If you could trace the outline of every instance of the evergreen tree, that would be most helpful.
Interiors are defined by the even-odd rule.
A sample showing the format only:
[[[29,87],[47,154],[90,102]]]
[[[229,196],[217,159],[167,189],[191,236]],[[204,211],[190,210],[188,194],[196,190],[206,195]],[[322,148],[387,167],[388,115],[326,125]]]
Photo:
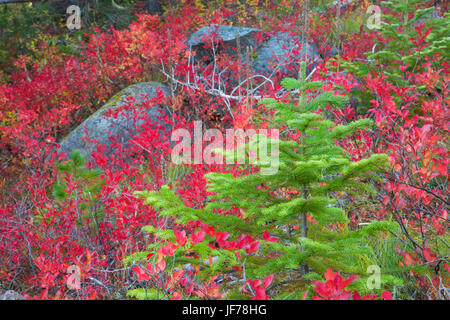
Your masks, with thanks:
[[[70,155],[70,159],[63,162],[59,162],[56,166],[57,174],[57,180],[53,186],[52,195],[56,201],[54,206],[60,206],[63,208],[69,203],[74,200],[79,214],[77,223],[84,228],[85,227],[98,231],[99,225],[103,218],[104,212],[100,193],[101,189],[104,184],[104,180],[101,176],[102,172],[101,168],[88,168],[86,165],[86,156],[78,150],[74,150]],[[65,192],[68,188],[69,183],[70,193]]]
[[[389,222],[373,222],[354,231],[348,228],[349,221],[343,208],[339,207],[336,199],[345,193],[356,194],[373,191],[368,179],[379,179],[376,174],[386,162],[386,155],[378,154],[356,162],[336,142],[372,124],[371,120],[363,119],[344,125],[336,125],[333,121],[325,119],[317,110],[330,104],[335,107],[344,107],[348,101],[347,97],[335,95],[331,92],[324,92],[308,103],[306,93],[320,89],[322,82],[305,82],[305,63],[302,62],[300,80],[289,78],[282,80],[283,87],[290,91],[299,90],[299,100],[295,102],[291,93],[291,101],[286,103],[273,99],[264,99],[259,102],[274,110],[274,124],[288,126],[290,133],[296,133],[299,138],[293,139],[283,135],[277,140],[257,135],[258,140],[267,139],[272,143],[279,143],[279,170],[271,175],[262,175],[262,170],[238,177],[228,174],[210,173],[208,189],[214,194],[204,209],[187,208],[166,185],[160,191],[138,192],[146,198],[147,203],[160,210],[160,216],[174,217],[176,222],[185,224],[198,218],[218,231],[230,233],[230,239],[236,239],[244,234],[249,234],[252,238],[261,240],[259,249],[256,253],[248,254],[241,249],[242,259],[238,259],[227,250],[217,250],[207,245],[212,241],[207,237],[193,248],[199,255],[195,260],[178,257],[180,262],[202,263],[208,256],[217,257],[213,265],[204,269],[203,274],[217,274],[217,270],[230,271],[231,266],[240,266],[246,277],[253,279],[275,274],[279,281],[287,280],[295,286],[301,286],[305,279],[320,279],[324,271],[329,268],[364,276],[359,279],[360,289],[364,290],[364,277],[367,266],[361,261],[372,254],[365,238],[378,232],[392,229],[396,226]],[[245,213],[241,216],[220,214],[236,207]],[[256,165],[261,169],[271,164],[259,161]],[[270,241],[273,237],[278,238],[276,242]],[[248,143],[247,151],[252,147]],[[300,294],[300,290],[293,290]]]
[[[395,0],[381,2],[381,7],[386,8],[380,16],[381,21],[379,31],[382,40],[377,42],[372,51],[366,53],[367,61],[343,61],[342,65],[345,70],[354,74],[360,79],[373,72],[377,74],[383,72],[390,83],[404,87],[415,86],[413,79],[414,74],[426,71],[426,66],[429,61],[435,68],[440,68],[450,59],[450,16],[447,11],[440,16],[437,10],[434,6],[427,7],[428,0]],[[361,97],[361,101],[369,101],[375,97],[367,90],[354,90],[354,94]],[[418,89],[425,89],[424,85]],[[441,59],[432,59],[438,57]]]

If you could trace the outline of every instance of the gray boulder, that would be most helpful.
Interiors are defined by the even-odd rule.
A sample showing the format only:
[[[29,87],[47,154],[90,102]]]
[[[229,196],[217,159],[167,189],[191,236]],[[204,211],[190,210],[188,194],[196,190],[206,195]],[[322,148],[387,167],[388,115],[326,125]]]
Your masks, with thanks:
[[[146,82],[132,85],[126,88],[115,95],[103,106],[61,140],[59,152],[69,155],[74,150],[79,150],[82,154],[86,155],[88,160],[92,160],[91,153],[95,150],[97,144],[105,146],[105,155],[108,156],[114,153],[111,147],[112,143],[110,137],[115,137],[122,147],[126,148],[129,144],[129,141],[137,132],[133,117],[133,109],[124,110],[120,112],[116,118],[105,115],[109,110],[113,111],[120,107],[127,104],[126,98],[133,97],[137,100],[133,105],[139,108],[139,103],[156,96],[158,87],[163,91],[165,96],[168,96],[170,92],[169,88],[157,82]],[[160,119],[164,114],[168,114],[168,110],[160,105],[145,109],[145,114],[156,126],[160,126],[162,131],[169,131],[168,125]],[[96,145],[87,142],[82,138],[89,135],[91,139],[96,141]],[[136,122],[137,126],[141,125],[145,121],[139,118]]]
[[[237,27],[222,25],[209,25],[203,27],[196,32],[190,36],[187,42],[188,46],[192,46],[194,50],[202,49],[205,44],[205,42],[209,40],[212,34],[217,34],[218,38],[220,38],[226,46],[237,48],[237,38],[239,33],[241,47],[242,45],[244,49],[247,46],[256,46],[256,42],[254,38],[255,34],[262,31],[255,28]]]
[[[251,63],[253,71],[258,74],[269,75],[272,73],[273,69],[269,62],[274,62],[273,68],[280,67],[279,71],[289,74],[287,66],[290,62],[291,58],[299,56],[299,46],[301,40],[292,36],[287,33],[278,33],[274,35],[270,35],[261,30],[254,28],[249,28],[220,25],[209,25],[200,29],[189,37],[187,44],[200,57],[206,57],[206,62],[211,62],[213,58],[212,54],[212,50],[208,49],[213,33],[222,41],[222,45],[218,49],[219,52],[225,52],[235,57],[237,56],[238,34],[240,44],[241,60],[244,61],[244,55],[246,51],[246,47],[251,47],[252,51]],[[318,51],[313,45],[307,45],[306,49],[309,61],[308,68],[310,70],[320,58]],[[264,40],[258,44],[255,37],[260,32]]]
[[[302,50],[300,46],[302,40],[296,39],[287,33],[278,33],[274,36],[273,36],[260,47],[255,53],[255,57],[253,61],[253,71],[256,73],[260,73],[266,75],[272,73],[273,69],[270,64],[270,62],[276,62],[273,67],[280,66],[280,72],[286,73],[290,73],[288,66],[293,61],[298,61],[298,59],[291,60],[294,57],[302,57]],[[318,52],[314,45],[307,45],[306,48],[307,60],[307,65],[308,73],[315,66],[320,57]],[[298,70],[298,65],[293,70]]]
[[[0,294],[0,300],[26,300],[26,298],[24,296],[13,290],[8,290],[2,294]]]
[[[161,6],[158,0],[148,0],[148,10],[149,14],[153,15],[157,14],[161,14],[163,11]]]

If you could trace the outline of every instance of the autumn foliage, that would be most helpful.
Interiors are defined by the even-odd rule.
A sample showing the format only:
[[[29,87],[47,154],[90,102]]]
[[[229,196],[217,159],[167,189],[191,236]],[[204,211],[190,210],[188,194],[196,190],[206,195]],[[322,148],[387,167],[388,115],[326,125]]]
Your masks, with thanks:
[[[357,181],[371,187],[369,193],[339,192],[331,194],[349,223],[334,222],[321,232],[347,231],[356,234],[371,222],[394,223],[397,229],[384,229],[376,236],[370,233],[365,241],[370,252],[350,262],[360,273],[352,274],[341,268],[328,269],[329,261],[305,274],[300,264],[290,273],[253,273],[245,266],[275,261],[281,256],[280,235],[298,232],[299,223],[268,227],[257,232],[241,232],[239,228],[227,230],[199,219],[176,219],[142,195],[161,194],[160,202],[176,195],[173,205],[189,212],[202,211],[214,202],[216,193],[208,188],[211,178],[226,174],[234,178],[250,176],[259,170],[252,166],[208,164],[173,165],[170,160],[171,146],[148,121],[140,125],[130,147],[124,150],[117,146],[118,157],[106,157],[101,145],[92,154],[91,162],[78,152],[68,155],[58,154],[57,143],[117,92],[131,84],[147,81],[163,82],[172,90],[169,98],[162,95],[144,102],[144,106],[163,104],[173,112],[164,120],[175,128],[193,129],[193,121],[201,120],[205,127],[219,129],[278,128],[293,141],[300,141],[300,136],[285,123],[275,122],[274,111],[258,101],[265,96],[287,102],[289,95],[280,84],[287,74],[276,73],[270,82],[257,78],[233,92],[239,99],[227,98],[211,89],[221,77],[227,78],[223,92],[231,92],[239,80],[253,75],[246,64],[224,52],[218,55],[214,65],[200,59],[195,64],[186,40],[192,33],[209,24],[239,25],[259,28],[269,32],[287,31],[299,34],[303,7],[301,1],[249,1],[246,7],[238,1],[178,1],[163,1],[165,13],[152,16],[138,9],[134,21],[123,29],[93,27],[68,40],[67,50],[63,50],[43,36],[35,41],[30,51],[14,55],[0,71],[0,289],[14,289],[30,299],[226,299],[298,299],[333,300],[450,299],[448,164],[449,115],[448,106],[449,80],[448,43],[440,39],[449,19],[447,5],[436,7],[440,17],[416,22],[414,12],[431,7],[433,1],[416,1],[402,9],[381,5],[383,21],[389,15],[402,21],[413,21],[395,30],[402,38],[402,60],[392,54],[393,35],[387,31],[352,25],[353,17],[368,7],[368,1],[357,1],[339,11],[342,17],[336,21],[336,6],[313,10],[306,15],[309,25],[308,36],[323,54],[307,80],[324,82],[322,92],[353,97],[342,109],[329,104],[317,111],[338,127],[369,117],[373,123],[336,142],[354,162],[367,160],[371,154],[386,154],[388,161],[374,176],[366,176]],[[225,219],[240,219],[243,227],[251,215],[243,204],[213,211]],[[303,190],[287,187],[274,190],[270,199],[294,199]],[[378,265],[381,271],[380,287],[368,287],[365,279],[371,276],[367,267]],[[318,226],[312,214],[307,214],[308,224]],[[329,52],[332,47],[339,47],[339,54],[333,57]],[[319,94],[309,89],[308,99],[316,98]],[[138,120],[143,116],[136,111],[132,116]]]

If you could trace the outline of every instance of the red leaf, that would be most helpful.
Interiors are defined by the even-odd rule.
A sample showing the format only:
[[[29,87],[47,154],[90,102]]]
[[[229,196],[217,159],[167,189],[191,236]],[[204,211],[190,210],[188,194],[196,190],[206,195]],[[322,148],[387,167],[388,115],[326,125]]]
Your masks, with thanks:
[[[429,248],[425,248],[424,250],[423,248],[423,255],[427,261],[428,262],[430,262],[436,260],[436,255],[431,253],[431,250]]]
[[[271,283],[274,277],[273,273],[272,275],[267,276],[264,281],[264,289],[266,289]]]
[[[205,236],[205,232],[204,231],[200,231],[196,233],[193,233],[190,238],[191,242],[191,245],[194,245],[204,240]]]
[[[268,231],[264,231],[263,235],[263,239],[266,241],[271,242],[277,242],[279,239],[275,237],[270,237],[270,235]]]
[[[208,225],[204,224],[203,225],[202,223],[201,228],[208,236],[212,237],[215,233],[215,229],[212,227]]]
[[[170,299],[171,300],[182,300],[182,294],[178,292],[175,292]]]
[[[186,233],[185,231],[174,230],[174,234],[176,238],[177,243],[181,246],[182,246],[187,242]]]
[[[139,281],[146,281],[150,280],[150,277],[141,267],[137,266],[135,267],[132,268],[132,269],[136,274],[138,282]]]
[[[326,281],[330,281],[334,280],[334,274],[331,268],[330,268],[326,270],[324,274]]]
[[[393,300],[393,298],[390,292],[386,291],[383,291],[381,295],[385,300]]]
[[[248,254],[251,254],[257,252],[260,246],[260,242],[258,241],[256,241],[252,243],[248,249],[246,249],[246,253]]]
[[[409,253],[405,252],[403,254],[404,260],[406,265],[410,265],[414,264],[414,261],[412,257]]]

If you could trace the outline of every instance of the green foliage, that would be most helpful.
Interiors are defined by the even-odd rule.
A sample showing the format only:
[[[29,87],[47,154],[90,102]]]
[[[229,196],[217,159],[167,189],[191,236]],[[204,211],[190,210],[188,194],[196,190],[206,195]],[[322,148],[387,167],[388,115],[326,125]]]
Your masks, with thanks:
[[[71,47],[73,39],[82,40],[85,33],[90,32],[93,27],[98,27],[103,30],[109,29],[112,25],[117,29],[122,29],[126,27],[135,19],[136,3],[130,0],[96,0],[94,1],[80,1],[82,28],[78,30],[69,30],[66,25],[65,14],[69,1],[56,3],[48,2],[18,3],[0,4],[0,68],[0,80],[9,80],[9,74],[15,71],[11,64],[18,56],[33,56],[41,54],[36,47],[39,41],[57,46],[62,54],[80,54]]]
[[[155,300],[168,299],[168,298],[163,292],[156,289],[137,288],[137,289],[130,290],[127,292],[127,296],[135,298],[139,300]]]
[[[80,211],[79,223],[84,225],[84,219],[89,218],[91,222],[93,215],[97,224],[103,217],[103,212],[99,194],[104,182],[101,178],[102,170],[98,168],[93,169],[85,167],[86,157],[77,150],[74,150],[71,154],[69,161],[61,162],[56,165],[58,174],[58,178],[53,187],[52,193],[54,198],[59,204],[63,206],[65,201],[75,200],[79,213]],[[92,221],[90,227],[95,228],[97,227]],[[67,191],[68,184],[71,186],[69,194]],[[71,180],[66,180],[68,176]],[[71,187],[75,185],[77,187]]]
[[[248,278],[262,278],[271,274],[292,279],[300,279],[298,275],[311,279],[320,276],[327,268],[362,275],[361,281],[365,280],[366,271],[361,261],[373,255],[373,249],[366,243],[365,238],[396,228],[395,224],[388,222],[373,222],[358,230],[350,231],[347,226],[349,221],[343,209],[334,200],[344,193],[360,194],[371,190],[368,179],[377,179],[376,173],[386,164],[386,155],[376,154],[357,162],[351,160],[350,156],[335,142],[373,124],[369,119],[362,119],[349,124],[337,126],[315,110],[330,104],[335,107],[344,107],[348,100],[344,97],[325,92],[312,101],[306,102],[306,90],[317,90],[323,86],[320,82],[305,82],[305,64],[302,63],[302,79],[283,79],[282,84],[286,90],[300,90],[299,104],[291,97],[291,102],[281,102],[274,99],[265,99],[259,102],[274,110],[274,123],[286,124],[291,132],[299,133],[300,139],[293,140],[283,136],[279,141],[279,170],[271,175],[264,175],[261,171],[248,175],[236,177],[231,174],[208,173],[208,190],[214,194],[204,209],[194,209],[185,206],[169,187],[164,186],[160,191],[138,192],[146,199],[146,203],[160,210],[160,216],[174,218],[175,222],[184,224],[199,219],[219,231],[229,233],[234,240],[241,234],[249,234],[258,240],[266,230],[281,241],[276,242],[262,241],[258,252],[247,256],[243,249],[241,253],[245,256],[245,268]],[[203,271],[203,275],[219,273],[243,263],[230,251],[213,249],[203,244],[199,244],[198,261],[205,260],[209,255],[217,258],[214,264]],[[222,214],[233,208],[240,208],[244,218],[231,214]]]
[[[58,16],[50,12],[50,7],[48,3],[37,3],[33,6],[29,3],[15,3],[13,4],[4,4],[0,5],[0,64],[7,72],[11,72],[9,64],[12,60],[22,54],[30,53],[30,42],[37,37],[44,28],[50,27],[54,29],[58,27]]]
[[[71,154],[70,160],[65,162],[61,162],[56,165],[57,171],[61,174],[68,175],[72,175],[73,178],[78,181],[82,181],[84,186],[83,190],[85,194],[91,194],[90,198],[94,201],[94,197],[91,195],[98,194],[102,185],[101,179],[98,179],[102,172],[100,169],[90,169],[85,166],[86,160],[86,156],[82,154],[77,150],[74,150]],[[59,201],[65,200],[68,195],[65,191],[66,185],[62,182],[58,181],[54,186],[53,191],[54,198]]]
[[[376,31],[381,35],[375,43],[372,51],[365,53],[366,57],[365,61],[359,60],[341,62],[342,69],[353,74],[359,79],[363,79],[369,74],[384,74],[388,82],[400,87],[415,87],[427,94],[425,85],[417,87],[414,79],[417,73],[426,72],[427,64],[437,69],[442,68],[444,62],[450,59],[450,17],[448,12],[444,13],[442,17],[438,17],[434,7],[420,8],[430,1],[418,0],[395,0],[382,2],[381,6],[390,9],[388,13],[381,14],[381,27]],[[361,102],[359,112],[365,113],[368,108],[368,102],[376,98],[373,92],[364,88],[353,89],[351,94]],[[409,109],[412,113],[420,112],[421,106],[421,101],[410,104]],[[399,104],[401,97],[393,96],[395,102]],[[439,90],[443,89],[441,84],[437,82],[435,87]],[[425,24],[424,28],[419,29],[421,23]],[[426,35],[427,30],[431,31]]]
[[[94,1],[87,1],[86,5],[83,9],[85,29],[95,26],[99,27],[101,29],[108,29],[111,25],[118,29],[126,28],[135,19],[134,14],[136,3],[135,1],[127,0],[98,0]]]
[[[378,73],[382,70],[390,82],[400,86],[412,85],[411,80],[406,74],[423,71],[426,58],[438,56],[442,58],[433,62],[433,66],[440,66],[444,61],[448,61],[450,57],[450,17],[448,12],[441,17],[434,16],[435,7],[420,8],[429,1],[419,0],[382,1],[381,5],[390,9],[389,14],[381,14],[381,27],[378,31],[382,36],[383,41],[377,43],[373,51],[366,54],[368,62],[354,61],[343,63],[344,68],[362,78],[372,71]],[[420,38],[431,27],[430,33],[420,43]],[[419,31],[420,23],[425,23],[425,27]],[[418,45],[412,41],[419,41]]]

